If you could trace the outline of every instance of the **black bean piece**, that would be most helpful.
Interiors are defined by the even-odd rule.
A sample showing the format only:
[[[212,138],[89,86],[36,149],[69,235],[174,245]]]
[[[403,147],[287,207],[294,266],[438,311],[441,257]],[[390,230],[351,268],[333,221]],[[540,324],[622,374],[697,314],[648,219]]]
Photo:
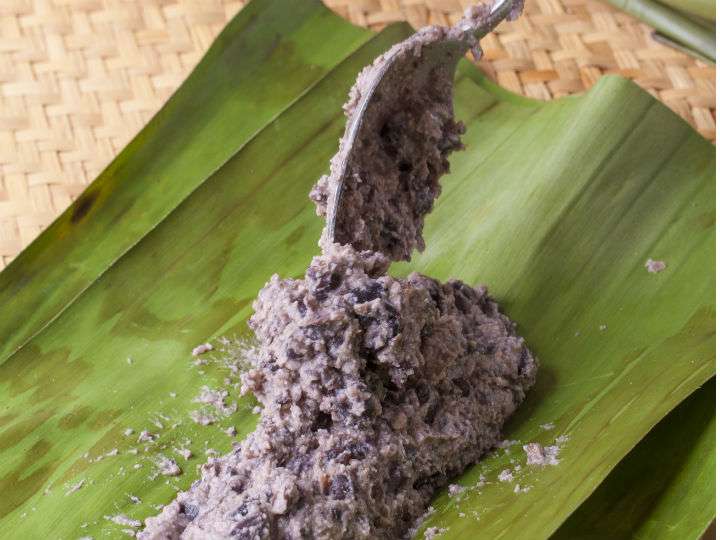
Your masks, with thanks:
[[[199,513],[199,508],[195,505],[187,503],[180,503],[180,512],[184,515],[191,521],[195,519]]]
[[[352,492],[352,485],[350,480],[345,474],[338,474],[333,478],[330,489],[330,497],[336,500],[343,500],[349,496]]]
[[[239,540],[253,540],[261,536],[260,534],[264,527],[264,519],[262,515],[256,514],[239,520],[230,532],[230,536]]]
[[[313,425],[312,430],[316,431],[319,429],[329,429],[332,425],[332,418],[330,414],[323,412],[319,412],[316,420]]]
[[[382,285],[376,281],[371,281],[365,288],[356,288],[351,291],[355,298],[357,303],[363,303],[371,301],[381,297],[384,290]]]
[[[416,394],[418,398],[419,404],[425,404],[429,400],[430,396],[430,389],[427,384],[421,383],[415,389]]]
[[[462,396],[467,397],[471,394],[471,388],[469,384],[464,378],[453,379],[453,383],[460,389]]]

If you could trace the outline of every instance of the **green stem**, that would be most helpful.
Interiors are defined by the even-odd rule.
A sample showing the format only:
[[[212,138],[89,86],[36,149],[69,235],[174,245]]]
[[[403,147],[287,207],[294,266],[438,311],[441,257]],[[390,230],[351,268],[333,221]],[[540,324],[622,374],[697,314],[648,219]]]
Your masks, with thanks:
[[[681,13],[661,4],[653,0],[606,0],[610,3],[634,16],[653,27],[669,39],[695,51],[708,61],[715,63],[715,33],[687,17]]]

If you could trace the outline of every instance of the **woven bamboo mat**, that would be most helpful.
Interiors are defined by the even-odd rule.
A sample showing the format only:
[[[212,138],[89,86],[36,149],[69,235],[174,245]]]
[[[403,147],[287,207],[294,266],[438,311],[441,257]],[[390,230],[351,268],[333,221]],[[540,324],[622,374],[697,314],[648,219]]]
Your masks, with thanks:
[[[0,270],[64,209],[143,126],[185,78],[226,22],[242,7],[246,0],[1,0],[0,5]],[[542,100],[583,91],[605,73],[617,73],[630,77],[694,125],[706,138],[715,138],[715,69],[653,41],[648,27],[596,0],[528,0],[524,16],[483,40],[485,55],[480,67],[507,88]],[[356,24],[378,29],[394,21],[407,20],[414,26],[453,23],[472,0],[325,0],[330,7]]]

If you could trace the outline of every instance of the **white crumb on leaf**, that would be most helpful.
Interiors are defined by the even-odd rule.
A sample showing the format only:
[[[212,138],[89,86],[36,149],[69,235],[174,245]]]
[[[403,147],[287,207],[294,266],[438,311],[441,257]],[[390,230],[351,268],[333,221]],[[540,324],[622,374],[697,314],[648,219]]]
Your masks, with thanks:
[[[501,482],[510,482],[514,479],[512,472],[508,469],[504,469],[504,470],[500,472],[498,476],[498,480]]]
[[[555,439],[556,444],[561,445],[562,445],[569,441],[569,436],[564,434],[559,436]]]
[[[448,487],[448,493],[450,497],[460,495],[465,491],[465,487],[462,486],[457,484],[449,484]]]
[[[134,430],[132,428],[128,428],[123,431],[123,435],[127,437],[132,435],[134,434]]]
[[[189,415],[193,421],[197,424],[205,426],[210,425],[216,422],[216,418],[213,415],[205,413],[200,410],[194,410],[189,413]]]
[[[599,330],[602,331],[606,331],[608,327],[606,324],[602,324],[599,326]]]
[[[526,493],[531,490],[529,486],[522,487],[518,484],[516,484],[513,491],[515,493]]]
[[[192,401],[199,403],[212,406],[219,413],[224,416],[229,416],[237,411],[237,404],[233,403],[229,405],[226,404],[226,400],[229,394],[227,390],[214,390],[205,385],[201,389],[199,395]]]
[[[197,357],[198,356],[213,350],[213,346],[209,343],[204,343],[193,348],[192,351],[192,355]]]
[[[424,535],[424,540],[431,540],[436,537],[448,531],[449,529],[445,527],[432,526],[425,530]]]
[[[175,448],[175,452],[186,460],[192,459],[193,455],[192,451],[188,448],[184,447],[180,448]]]
[[[544,447],[538,443],[530,443],[522,447],[526,454],[528,465],[543,466],[550,465],[555,466],[559,464],[559,460],[557,458],[559,451],[559,446],[550,446]]]
[[[114,523],[122,526],[138,528],[142,525],[141,521],[132,519],[127,516],[123,514],[119,514],[114,516],[105,516],[106,519]]]
[[[129,495],[129,497],[130,501],[134,504],[141,504],[142,502],[140,498],[134,495]]]
[[[645,267],[649,273],[654,273],[652,274],[658,273],[666,269],[667,266],[665,262],[660,260],[654,260],[650,257],[645,263]]]
[[[69,487],[65,494],[65,496],[67,496],[71,494],[80,490],[85,484],[85,479],[82,479],[77,482]]]
[[[548,431],[556,428],[555,424],[552,422],[548,422],[550,423],[541,424],[540,426],[542,430]]]
[[[141,443],[146,442],[151,442],[155,441],[158,437],[159,436],[146,430],[144,430],[139,434],[138,441],[139,442]]]
[[[182,470],[174,459],[166,457],[167,456],[160,455],[156,463],[159,473],[165,476],[178,476],[182,474]]]

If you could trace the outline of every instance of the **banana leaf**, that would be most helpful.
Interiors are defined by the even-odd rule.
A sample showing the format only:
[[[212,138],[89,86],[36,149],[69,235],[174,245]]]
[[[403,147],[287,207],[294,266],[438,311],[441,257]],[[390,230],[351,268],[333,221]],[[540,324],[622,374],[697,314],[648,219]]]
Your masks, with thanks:
[[[563,525],[553,536],[553,540],[628,538],[656,540],[666,538],[690,539],[700,537],[710,523],[715,511],[715,487],[713,481],[715,474],[715,382],[714,378],[688,398],[657,425],[651,432],[611,473],[603,483]]]
[[[714,2],[699,0],[689,3],[685,8],[686,2],[678,0],[661,1],[657,0],[606,0],[616,7],[634,16],[657,30],[657,36],[662,42],[675,46],[684,52],[694,55],[701,59],[716,63],[714,12]]]
[[[658,0],[662,3],[676,10],[707,21],[715,21],[716,15],[716,3],[711,0]]]
[[[253,297],[273,272],[293,278],[302,275],[313,253],[322,224],[306,198],[311,184],[325,171],[345,122],[339,109],[358,69],[410,32],[408,25],[395,25],[375,36],[355,29],[311,0],[253,0],[227,28],[200,65],[165,108],[70,208],[0,275],[0,344],[0,490],[4,495],[0,523],[17,538],[125,537],[112,515],[142,520],[196,479],[207,448],[228,452],[232,443],[224,429],[234,425],[240,438],[255,427],[252,399],[242,398],[236,415],[206,427],[188,418],[200,386],[222,387],[227,374],[221,364],[195,365],[189,351],[200,342],[229,335],[245,336]],[[498,473],[523,454],[517,444],[472,468],[457,481],[468,486],[484,474],[488,482],[453,501],[440,494],[427,525],[449,527],[446,538],[547,538],[586,500],[620,461],[669,412],[714,374],[714,149],[677,116],[629,81],[608,76],[585,95],[543,104],[513,95],[484,79],[470,63],[463,63],[457,73],[456,109],[467,125],[466,151],[452,156],[452,173],[443,179],[444,191],[426,225],[427,250],[410,263],[394,265],[396,275],[418,270],[443,280],[454,276],[473,284],[486,283],[543,361],[538,383],[507,429],[507,438],[545,443],[566,435],[558,466],[523,472],[524,493],[496,480]],[[154,460],[186,445],[195,456],[181,463],[182,476],[153,478]],[[642,264],[650,257],[667,261],[667,270],[650,275]],[[142,446],[135,438],[144,428],[158,433],[158,441]],[[270,103],[260,119],[249,113],[258,102]],[[687,518],[698,524],[708,517],[700,512]],[[265,62],[290,49],[292,55]]]

